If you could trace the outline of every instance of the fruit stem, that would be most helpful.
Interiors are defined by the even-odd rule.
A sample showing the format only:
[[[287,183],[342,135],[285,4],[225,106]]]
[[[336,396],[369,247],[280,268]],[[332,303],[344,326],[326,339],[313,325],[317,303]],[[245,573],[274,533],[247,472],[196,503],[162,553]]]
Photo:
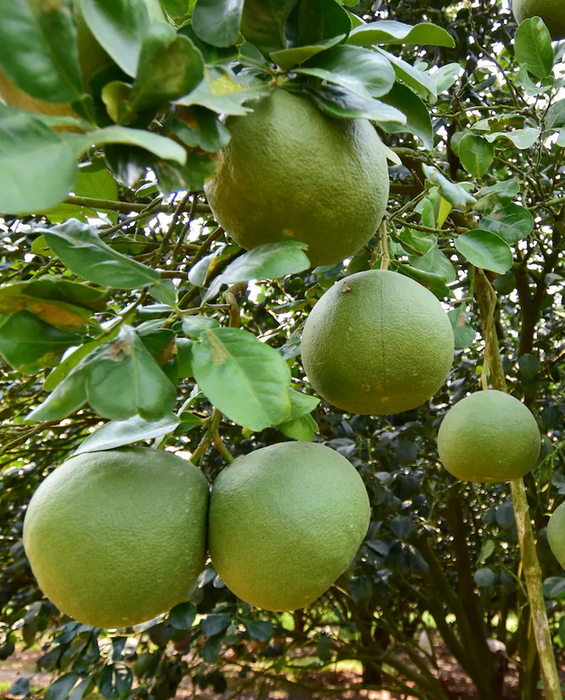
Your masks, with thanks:
[[[389,266],[390,262],[390,257],[388,245],[388,234],[387,229],[386,222],[387,221],[383,220],[379,228],[379,250],[381,258],[380,269],[383,270],[387,270]]]
[[[510,482],[510,484],[522,561],[522,568],[528,594],[531,612],[531,618],[547,700],[562,700],[560,685],[546,610],[542,584],[542,572],[537,553],[524,480],[521,478]],[[481,322],[485,344],[485,366],[488,366],[492,387],[500,391],[506,391],[506,385],[495,324],[494,315],[497,301],[495,292],[482,270],[477,269],[475,273],[475,291],[480,310]]]

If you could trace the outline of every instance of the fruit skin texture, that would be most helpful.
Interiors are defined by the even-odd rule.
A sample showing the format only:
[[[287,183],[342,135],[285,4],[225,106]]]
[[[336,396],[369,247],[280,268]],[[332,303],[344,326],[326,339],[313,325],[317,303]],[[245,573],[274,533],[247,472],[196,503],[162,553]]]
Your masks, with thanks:
[[[565,38],[565,6],[562,0],[513,0],[512,5],[514,16],[518,24],[528,18],[536,16],[540,17],[548,27],[553,40],[559,40]]]
[[[524,404],[508,394],[495,390],[477,392],[456,403],[448,412],[442,422],[438,434],[439,457],[445,468],[458,479],[480,483],[492,483],[514,480],[527,474],[536,464],[541,444],[539,431],[535,418]]]
[[[354,254],[375,234],[385,212],[389,191],[389,179],[384,147],[370,122],[364,119],[336,119],[321,112],[309,98],[278,89],[255,105],[252,113],[246,116],[229,118],[227,122],[231,137],[217,172],[205,185],[205,191],[216,220],[246,250],[265,243],[283,240],[296,240],[309,244],[307,254],[313,265],[337,263]]]
[[[206,515],[209,486],[202,472],[193,465],[167,452],[140,448],[81,454],[68,460],[45,479],[32,498],[25,518],[23,538],[25,550],[40,587],[50,600],[64,612],[82,623],[104,628],[122,627],[141,623],[167,610],[182,600],[202,570],[205,559]]]
[[[363,481],[353,466],[339,453],[318,444],[293,442],[278,444],[256,450],[235,462],[220,473],[213,486],[210,503],[208,537],[210,555],[218,575],[238,597],[252,605],[269,610],[284,611],[301,608],[317,599],[350,565],[367,531],[370,519],[370,504]]]
[[[551,550],[561,566],[565,569],[565,503],[559,506],[550,517],[547,528],[547,538]]]
[[[322,296],[309,315],[302,335],[302,360],[307,377],[318,394],[337,407],[352,413],[367,415],[384,415],[402,412],[420,406],[437,391],[446,379],[453,361],[454,349],[453,333],[449,319],[436,297],[419,283],[395,272],[370,270],[354,274],[339,281]]]

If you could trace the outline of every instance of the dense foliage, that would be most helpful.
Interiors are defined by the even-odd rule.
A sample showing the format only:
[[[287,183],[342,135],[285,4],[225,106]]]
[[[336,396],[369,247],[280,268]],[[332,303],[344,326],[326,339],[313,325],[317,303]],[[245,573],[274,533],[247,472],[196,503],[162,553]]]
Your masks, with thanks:
[[[565,576],[548,549],[545,533],[548,517],[565,495],[563,254],[565,211],[565,100],[558,98],[563,82],[562,49],[537,19],[526,20],[518,31],[507,6],[488,0],[452,4],[434,0],[425,9],[415,0],[383,5],[362,1],[346,10],[367,22],[388,18],[414,26],[426,19],[441,28],[357,30],[358,43],[380,66],[365,69],[359,53],[329,67],[322,50],[310,74],[294,71],[297,50],[322,42],[327,52],[343,32],[345,9],[336,2],[302,0],[314,17],[332,16],[329,30],[303,20],[301,40],[292,35],[299,25],[292,1],[277,16],[289,35],[266,31],[256,2],[246,0],[242,28],[246,43],[238,39],[239,18],[216,21],[227,3],[198,1],[191,24],[192,2],[161,0],[180,35],[152,36],[136,77],[129,58],[113,46],[104,46],[115,62],[91,81],[89,97],[61,96],[80,116],[52,117],[49,124],[88,130],[89,135],[50,131],[43,119],[0,106],[0,210],[4,211],[0,257],[0,421],[0,659],[7,659],[17,646],[44,645],[39,668],[61,675],[49,691],[51,700],[79,699],[96,687],[103,697],[172,698],[183,677],[217,692],[273,681],[315,689],[334,662],[362,662],[362,686],[437,700],[450,698],[449,679],[438,670],[436,651],[445,646],[472,681],[481,700],[499,699],[509,664],[519,669],[521,699],[540,697],[540,678],[509,485],[476,486],[456,481],[438,463],[435,439],[440,421],[450,405],[489,382],[491,368],[484,360],[483,328],[498,335],[508,390],[532,409],[544,436],[539,464],[526,479],[553,642],[559,661],[565,641]],[[144,441],[191,458],[212,481],[229,460],[262,446],[289,439],[315,439],[341,452],[359,469],[372,499],[373,517],[368,536],[350,570],[316,604],[292,614],[263,613],[237,601],[208,565],[187,599],[162,618],[134,629],[108,632],[68,621],[38,591],[20,543],[26,504],[41,480],[76,449],[95,449]],[[370,116],[391,153],[391,191],[385,227],[365,249],[343,264],[309,269],[300,246],[286,243],[257,255],[243,253],[214,222],[201,188],[229,134],[217,114],[240,113],[252,93],[290,78],[291,88],[310,94],[320,108],[343,117]],[[457,357],[448,381],[425,407],[381,418],[350,415],[312,399],[300,362],[300,330],[313,303],[342,275],[383,265],[419,280],[445,302],[455,331]],[[260,407],[252,407],[234,373],[228,385],[211,371],[211,338],[253,357],[245,381],[266,386],[283,358],[292,374],[292,389],[303,393],[290,413],[278,384]],[[187,61],[183,87],[150,70],[153,57],[174,44]],[[125,14],[112,16],[103,0],[83,3],[117,28],[131,5],[117,2]],[[59,171],[42,169],[37,142],[60,150]],[[492,282],[498,303],[491,319],[477,304]],[[15,178],[10,148],[21,155],[19,200],[6,184]],[[202,96],[191,102],[191,78]],[[25,695],[30,690],[21,682],[11,693]],[[78,174],[72,169],[77,153],[83,158]]]

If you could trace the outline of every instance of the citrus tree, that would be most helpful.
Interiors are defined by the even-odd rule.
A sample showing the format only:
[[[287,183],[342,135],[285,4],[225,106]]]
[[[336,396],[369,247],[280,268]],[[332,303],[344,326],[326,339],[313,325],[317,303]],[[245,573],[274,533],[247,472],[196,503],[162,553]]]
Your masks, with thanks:
[[[561,8],[524,2],[512,13],[495,2],[399,2],[394,6],[321,0],[275,2],[204,0],[34,2],[11,0],[0,29],[0,200],[2,219],[0,322],[2,448],[0,454],[0,659],[7,659],[18,646],[43,645],[38,667],[57,676],[45,697],[78,700],[95,691],[105,697],[172,698],[183,679],[218,692],[275,682],[316,692],[339,680],[336,663],[361,663],[363,687],[434,700],[456,697],[440,658],[446,652],[456,660],[482,700],[501,698],[510,668],[517,670],[520,698],[561,698],[556,666],[565,639],[563,571],[547,545],[547,521],[565,493],[563,469],[563,266],[565,103],[561,98]],[[553,548],[561,560],[565,535],[556,517],[549,532]],[[191,519],[184,521],[183,496],[201,489]],[[212,484],[210,518],[206,521],[202,474]],[[20,697],[33,692],[20,680],[9,691]],[[125,471],[115,481],[103,482],[116,464]],[[191,532],[190,553],[178,532]]]

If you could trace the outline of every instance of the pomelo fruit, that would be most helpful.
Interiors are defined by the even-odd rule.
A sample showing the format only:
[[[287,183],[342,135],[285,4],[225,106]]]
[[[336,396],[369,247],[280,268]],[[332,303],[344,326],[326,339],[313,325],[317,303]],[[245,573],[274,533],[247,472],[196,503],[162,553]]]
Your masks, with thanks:
[[[389,190],[389,179],[384,147],[371,123],[364,119],[337,119],[322,113],[308,97],[296,95],[279,88],[256,104],[253,112],[245,116],[230,117],[226,122],[232,139],[224,150],[216,174],[205,184],[205,191],[216,220],[237,243],[248,250],[262,244],[283,240],[296,240],[308,244],[307,254],[313,265],[336,263],[356,253],[376,232],[385,212]]]
[[[31,499],[24,522],[23,542],[32,570],[42,591],[62,611],[82,623],[104,628],[124,627],[144,622],[165,611],[182,600],[202,570],[205,558],[206,520],[208,484],[201,471],[193,465],[167,452],[142,448],[130,448],[82,454],[69,459],[46,478]]]
[[[509,394],[495,390],[477,392],[461,400],[450,409],[441,423],[437,440],[440,459],[446,469],[458,479],[481,483],[490,483],[514,480],[525,475],[535,466],[540,450],[540,434],[535,418],[524,404]]]
[[[553,40],[559,40],[565,38],[565,5],[562,0],[513,0],[512,3],[513,14],[518,24],[527,19],[536,16],[540,17],[544,22],[548,28]]]
[[[320,444],[294,442],[278,444],[256,450],[236,461],[221,472],[213,485],[210,502],[208,534],[209,551],[215,569],[230,590],[249,604],[269,610],[283,611],[301,608],[317,599],[350,565],[367,531],[370,519],[370,504],[363,481],[353,466],[340,454]]]
[[[454,357],[454,340],[450,321],[437,298],[428,290],[410,278],[394,272],[370,270],[354,274],[339,281],[322,296],[307,318],[302,337],[302,359],[307,377],[318,394],[337,407],[355,414],[381,415],[398,413],[417,407],[433,396],[447,378]]]
[[[565,568],[565,503],[562,503],[553,513],[549,520],[547,528],[547,537],[550,548],[562,568]]]

